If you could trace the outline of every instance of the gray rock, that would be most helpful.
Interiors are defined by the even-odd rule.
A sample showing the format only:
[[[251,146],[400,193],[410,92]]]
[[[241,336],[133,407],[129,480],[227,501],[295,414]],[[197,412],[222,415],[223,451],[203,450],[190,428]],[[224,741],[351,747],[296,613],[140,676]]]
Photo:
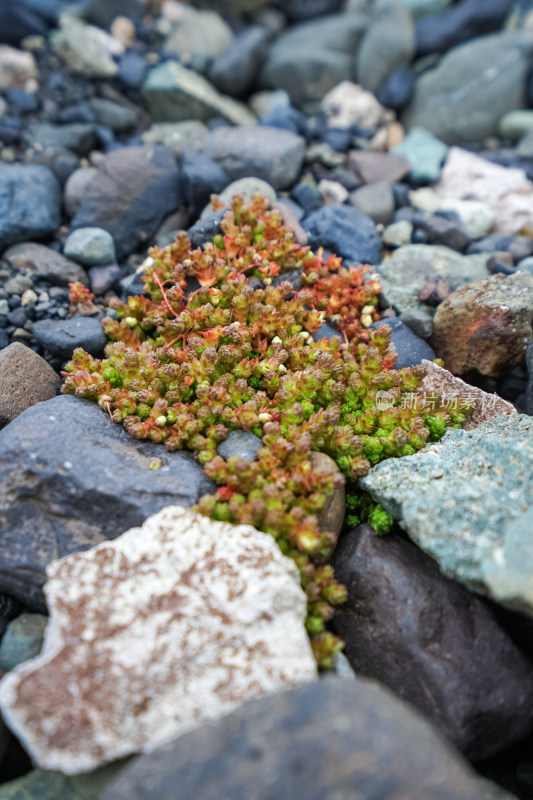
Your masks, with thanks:
[[[402,155],[407,159],[411,166],[410,179],[415,182],[428,183],[437,181],[441,173],[441,167],[447,153],[448,147],[444,143],[423,127],[415,126],[408,133],[404,140],[394,148],[393,154]]]
[[[66,182],[64,189],[63,201],[66,213],[69,218],[73,217],[78,210],[84,195],[91,181],[98,173],[97,167],[80,167],[72,173]]]
[[[412,223],[406,220],[399,220],[391,224],[386,228],[383,234],[383,244],[390,247],[400,247],[410,245],[413,231],[413,227]]]
[[[71,396],[62,396],[36,405],[24,412],[0,432],[0,510],[3,522],[0,534],[0,590],[19,598],[32,610],[43,611],[45,607],[42,592],[46,566],[51,560],[86,549],[142,523],[148,517],[171,503],[190,507],[204,494],[215,490],[191,454],[183,452],[168,453],[158,445],[133,439],[94,404]],[[149,461],[155,457],[161,458],[163,466],[157,470],[148,469]]]
[[[31,406],[54,397],[57,393],[60,385],[60,378],[48,363],[28,347],[19,342],[15,342],[0,351],[0,428],[2,428]]]
[[[345,485],[343,480],[342,482],[327,499],[324,507],[318,515],[318,523],[319,529],[323,532],[328,532],[334,535],[336,540],[340,534],[343,524],[346,510],[345,495]],[[314,472],[332,473],[336,475],[341,475],[341,472],[334,459],[324,453],[313,451],[310,455],[311,464]]]
[[[342,339],[342,337],[338,329],[325,321],[316,332],[312,333],[312,337],[313,341],[317,342],[325,338],[329,340],[336,336]]]
[[[315,800],[333,797],[390,800],[482,800],[484,796],[468,767],[423,718],[387,690],[362,678],[351,681],[339,678],[330,678],[246,704],[217,723],[208,724],[156,751],[133,761],[105,793],[104,800],[147,800],[156,796],[160,800],[174,800],[178,781],[181,800],[216,800],[222,797],[235,799],[253,796],[255,800]]]
[[[219,55],[232,45],[234,36],[231,29],[218,13],[213,11],[201,11],[186,5],[181,8],[179,21],[172,25],[172,29],[165,41],[165,49],[181,56],[184,61],[192,56],[202,56],[206,58],[213,58]]]
[[[265,180],[276,190],[291,186],[298,178],[303,161],[305,150],[305,141],[292,132],[264,126],[254,128],[244,127],[222,127],[211,131],[203,142],[203,150],[223,167],[232,180],[252,176]]]
[[[484,603],[457,584],[443,577],[434,561],[411,544],[396,536],[378,537],[369,525],[360,525],[339,541],[333,560],[337,579],[348,588],[348,600],[335,616],[334,628],[346,643],[346,654],[355,672],[379,680],[426,715],[458,748],[474,760],[485,759],[521,740],[533,727],[530,710],[533,699],[533,666],[500,627]]]
[[[401,321],[406,325],[419,337],[423,339],[428,339],[431,335],[433,331],[433,320],[431,316],[425,312],[417,308],[408,308],[400,314]]]
[[[486,137],[496,134],[500,118],[509,111],[526,107],[526,78],[530,55],[533,50],[533,37],[523,32],[508,31],[495,35],[477,38],[453,49],[440,61],[437,67],[422,74],[418,79],[413,100],[405,112],[404,123],[408,129],[417,126],[423,126],[448,144],[482,140]]]
[[[302,221],[302,226],[308,235],[311,248],[315,249],[322,246],[332,251],[337,255],[350,260],[373,264],[379,264],[381,257],[381,239],[373,221],[358,209],[343,205],[331,204],[311,213]]]
[[[69,260],[59,253],[51,249],[39,244],[29,242],[12,246],[5,251],[2,257],[13,269],[36,280],[42,279],[57,286],[67,286],[71,282],[80,282],[86,286],[88,282],[87,276],[83,268],[74,262]]]
[[[35,165],[16,165],[0,164],[0,254],[9,244],[51,236],[59,226],[61,221],[61,195],[59,182],[53,173],[46,167]]]
[[[69,359],[76,348],[81,347],[94,356],[101,356],[107,340],[99,319],[85,316],[75,316],[65,320],[58,320],[44,319],[33,324],[32,332],[35,337],[48,352],[65,360]]]
[[[377,224],[388,224],[392,219],[394,215],[395,206],[393,190],[390,183],[386,182],[379,182],[373,184],[361,187],[350,194],[350,203],[370,218]]]
[[[438,11],[444,8],[450,4],[451,0],[400,0],[409,10],[415,20]]]
[[[490,585],[485,578],[484,565],[496,559],[496,565],[505,570],[503,549],[507,530],[533,503],[533,487],[531,483],[533,468],[533,418],[520,414],[501,417],[485,422],[471,430],[450,429],[438,443],[429,445],[419,453],[400,459],[391,459],[372,468],[361,484],[399,523],[417,544],[437,561],[444,574],[465,584],[475,591],[490,595]],[[525,595],[522,600],[533,617],[533,608]],[[530,580],[528,568],[524,563],[524,578]]]
[[[498,129],[499,134],[504,138],[517,140],[526,135],[533,130],[533,110],[529,109],[522,109],[524,110],[511,111],[506,114],[500,119]]]
[[[67,18],[63,17],[62,26],[60,30],[54,32],[51,37],[52,48],[70,69],[89,78],[113,78],[118,71],[118,67],[111,55],[108,48],[102,41],[101,32],[71,17]]]
[[[40,149],[51,148],[69,150],[81,156],[85,156],[96,147],[97,141],[96,132],[98,127],[92,123],[77,123],[58,125],[45,122],[34,122],[29,125],[25,137],[28,143],[33,147]]]
[[[418,299],[418,295],[426,282],[441,277],[454,289],[471,282],[488,276],[486,264],[490,255],[484,254],[464,256],[446,247],[426,245],[410,245],[396,249],[390,258],[384,260],[377,268],[383,289],[382,294],[385,302],[393,306],[397,312],[401,312],[411,307],[433,314],[433,309]]]
[[[234,197],[240,194],[244,199],[245,203],[249,203],[255,195],[260,195],[267,198],[269,202],[269,206],[273,206],[276,201],[276,192],[269,183],[259,178],[251,177],[247,177],[232,182],[221,192],[219,196],[225,208],[229,207]],[[215,214],[209,204],[204,210],[201,215],[201,219],[204,219]]]
[[[268,32],[264,27],[257,25],[251,25],[245,29],[234,38],[232,45],[211,62],[208,72],[209,78],[219,91],[232,96],[239,97],[249,89],[255,78],[257,73],[263,62],[268,50]]]
[[[260,81],[263,88],[282,89],[288,92],[292,103],[299,108],[318,103],[328,91],[343,81],[352,79],[352,62],[368,23],[368,17],[363,14],[336,14],[292,26],[282,33],[270,50],[265,64],[260,75]]]
[[[172,152],[167,147],[151,146],[122,148],[107,155],[101,163],[97,175],[87,186],[79,208],[71,223],[73,228],[99,227],[109,232],[114,239],[117,258],[121,259],[154,235],[165,216],[178,208],[181,203],[179,172]]]
[[[416,46],[418,56],[443,52],[465,41],[484,34],[499,30],[510,13],[512,6],[511,0],[486,0],[481,4],[476,0],[461,0],[453,6],[418,22],[416,26]]]
[[[78,228],[70,234],[65,243],[64,250],[64,254],[78,262],[87,266],[107,265],[115,262],[115,248],[113,238],[107,231],[101,228],[93,227]]]
[[[431,347],[421,338],[412,331],[401,319],[392,317],[384,320],[372,323],[369,327],[377,330],[382,324],[388,324],[392,329],[391,339],[390,341],[392,348],[397,352],[398,356],[397,360],[394,366],[395,370],[420,364],[423,359],[431,360],[435,358],[435,354]]]
[[[56,771],[35,769],[21,777],[0,786],[0,800],[100,800],[106,788],[116,777],[125,764],[123,760],[82,775],[69,776]]]
[[[232,430],[229,434],[226,440],[220,443],[217,449],[218,454],[227,460],[232,457],[239,457],[252,462],[256,459],[258,450],[262,448],[263,444],[261,439],[250,431],[236,430]]]
[[[255,118],[244,105],[231,98],[221,94],[202,76],[182,66],[174,61],[168,61],[151,69],[141,88],[153,120],[163,122],[175,122],[194,119],[205,120],[215,116],[222,117],[229,122],[238,125],[254,125]]]
[[[207,242],[212,240],[214,236],[220,232],[220,225],[227,210],[223,209],[215,214],[197,222],[188,229],[188,235],[193,248],[201,247]]]
[[[383,83],[396,68],[409,63],[414,55],[415,47],[414,25],[409,11],[402,3],[395,0],[384,0],[375,4],[372,20],[359,48],[356,59],[356,75],[358,84],[375,94]]]
[[[40,653],[44,637],[44,632],[49,619],[46,615],[23,613],[12,621],[8,626],[0,644],[0,670],[8,672],[22,662],[32,659]]]
[[[508,607],[533,616],[533,587],[531,579],[533,568],[533,545],[531,534],[533,527],[533,504],[526,512],[509,525],[506,531],[502,547],[494,551],[483,563],[482,567],[484,579],[489,588],[491,597]]]
[[[108,127],[117,132],[121,132],[129,130],[137,125],[138,117],[137,112],[132,108],[102,97],[94,97],[89,101],[89,105],[99,123]]]
[[[140,136],[145,144],[161,144],[170,148],[173,152],[175,156],[180,156],[186,151],[200,149],[207,134],[208,130],[205,124],[197,120],[188,120],[181,122],[167,123],[163,122],[154,124]]]
[[[533,342],[531,342],[526,349],[526,363],[528,379],[526,394],[526,410],[529,415],[533,416]]]

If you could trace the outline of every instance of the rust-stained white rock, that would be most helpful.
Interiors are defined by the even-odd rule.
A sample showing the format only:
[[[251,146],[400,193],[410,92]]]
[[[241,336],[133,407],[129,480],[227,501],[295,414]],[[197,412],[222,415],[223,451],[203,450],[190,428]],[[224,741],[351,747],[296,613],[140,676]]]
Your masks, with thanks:
[[[45,591],[51,614],[42,655],[10,672],[0,684],[0,707],[7,723],[19,737],[39,767],[75,774],[133,752],[148,752],[208,719],[220,717],[246,700],[316,678],[316,668],[304,626],[306,602],[294,563],[280,553],[273,538],[246,525],[234,526],[213,521],[181,507],[170,506],[146,520],[142,527],[129,530],[117,539],[50,563]]]

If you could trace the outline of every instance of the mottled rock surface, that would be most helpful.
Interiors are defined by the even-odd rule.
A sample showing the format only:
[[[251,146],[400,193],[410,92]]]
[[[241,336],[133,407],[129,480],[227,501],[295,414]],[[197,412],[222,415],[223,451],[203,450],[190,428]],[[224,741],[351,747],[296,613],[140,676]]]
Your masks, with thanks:
[[[230,712],[244,702],[294,684],[315,680],[316,667],[304,626],[307,602],[294,563],[281,554],[273,537],[246,526],[216,522],[178,506],[170,506],[120,537],[87,552],[70,555],[48,565],[45,591],[51,614],[42,655],[8,673],[0,685],[0,706],[8,725],[15,730],[37,765],[74,775],[133,752],[149,752],[205,721]]]
[[[474,369],[485,375],[495,377],[522,361],[529,343],[533,338],[533,275],[523,270],[513,275],[496,274],[486,279],[468,284],[458,289],[439,305],[434,318],[434,330],[431,343],[437,355],[443,359],[447,369],[456,374],[464,374]]]
[[[473,430],[450,429],[438,443],[428,445],[417,454],[399,459],[391,459],[375,466],[361,482],[362,486],[395,517],[413,541],[436,560],[444,574],[466,584],[469,588],[490,595],[490,586],[485,579],[484,562],[493,562],[493,554],[504,546],[507,529],[533,505],[533,486],[530,479],[533,469],[533,418],[518,414],[498,418],[483,423]],[[524,562],[524,578],[531,574]]]
[[[11,244],[51,236],[59,226],[61,221],[61,195],[59,182],[53,172],[46,167],[38,165],[0,164],[0,252]]]
[[[29,242],[11,246],[3,253],[2,259],[18,272],[26,274],[35,279],[42,279],[59,286],[68,286],[68,282],[80,282],[84,285],[88,285],[88,279],[85,270],[78,264],[66,258],[59,253],[43,245]]]
[[[20,598],[32,610],[42,611],[45,607],[42,591],[45,567],[52,560],[93,546],[112,538],[170,504],[192,505],[204,494],[215,490],[190,454],[183,452],[168,453],[161,447],[152,443],[136,441],[94,404],[71,396],[61,396],[36,405],[24,412],[0,432],[0,590]],[[151,458],[160,458],[163,466],[155,471],[148,468]]]
[[[31,349],[20,343],[15,342],[0,351],[0,428],[2,428],[31,406],[39,402],[48,400],[56,395],[60,385],[60,378],[48,363]]]
[[[334,628],[346,643],[346,654],[355,672],[379,680],[430,718],[455,745],[473,759],[484,759],[524,738],[533,727],[533,666],[500,627],[483,602],[457,584],[443,577],[434,561],[411,544],[396,536],[378,537],[369,525],[360,525],[339,541],[333,560],[336,577],[348,589],[348,600],[334,617]]]
[[[135,760],[106,791],[104,800],[174,800],[178,784],[180,800],[214,800],[249,797],[252,786],[254,800],[314,800],[340,798],[394,800],[486,800],[486,796],[467,766],[423,718],[387,690],[363,678],[351,681],[331,678],[305,687],[300,687],[248,704],[215,724],[205,725],[164,748]]]

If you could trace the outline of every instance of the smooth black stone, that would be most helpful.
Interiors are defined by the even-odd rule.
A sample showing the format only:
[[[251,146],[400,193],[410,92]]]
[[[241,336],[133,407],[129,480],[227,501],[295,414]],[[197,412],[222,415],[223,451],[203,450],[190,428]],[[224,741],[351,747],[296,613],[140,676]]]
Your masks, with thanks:
[[[398,111],[405,107],[409,102],[413,94],[416,83],[416,76],[413,69],[408,65],[402,65],[394,70],[383,83],[380,87],[377,93],[377,98],[382,105],[388,108]]]
[[[61,218],[61,194],[59,182],[52,172],[44,166],[32,165],[0,165],[0,253],[9,245],[23,241],[39,239],[53,234],[60,224]]]
[[[35,35],[46,36],[51,25],[59,4],[53,0],[44,0],[44,2],[24,2],[24,0],[3,0],[0,4],[0,43],[5,43],[16,47],[25,36]]]
[[[339,256],[364,263],[380,264],[382,249],[380,236],[373,221],[363,213],[353,207],[337,204],[331,204],[313,212],[302,221],[302,226],[309,237],[309,244],[313,250],[322,246],[331,250]]]
[[[418,56],[447,51],[451,48],[474,37],[498,31],[512,9],[513,5],[513,0],[462,0],[456,4],[449,7],[438,13],[426,16],[419,20],[415,25],[416,51]]]
[[[219,194],[230,182],[224,169],[216,161],[206,154],[196,150],[192,150],[183,152],[181,162],[181,176],[183,189],[184,203],[198,213],[208,202],[211,194]]]
[[[500,274],[511,275],[516,272],[516,268],[504,263],[497,262],[493,263],[488,263],[488,271],[492,274]]]
[[[146,518],[168,505],[175,504],[190,507],[204,494],[213,492],[215,487],[206,477],[191,453],[181,452],[169,453],[160,445],[134,439],[94,403],[71,396],[61,396],[37,404],[26,410],[0,432],[0,512],[2,519],[0,530],[0,590],[22,600],[31,610],[44,611],[45,605],[42,589],[46,565],[55,558],[88,549],[107,539],[113,539],[129,528],[141,525]],[[153,457],[161,458],[163,465],[159,470],[147,469]]]
[[[99,320],[93,317],[75,316],[63,321],[44,320],[37,322],[33,325],[33,333],[35,337],[48,352],[64,359],[69,359],[76,348],[81,347],[94,356],[101,356],[106,342],[106,337]]]
[[[223,220],[226,209],[222,209],[203,220],[200,220],[191,227],[187,232],[193,248],[200,247],[212,240],[214,236],[220,233],[220,224]]]
[[[394,367],[396,369],[413,366],[421,363],[422,359],[433,360],[435,357],[435,353],[426,341],[415,334],[413,330],[400,319],[392,317],[385,320],[372,323],[369,327],[373,328],[377,330],[382,324],[387,324],[392,328],[391,341],[392,348],[398,353],[398,357]]]
[[[239,98],[250,88],[267,54],[269,36],[268,32],[264,27],[257,25],[252,25],[239,32],[227,50],[213,60],[208,70],[208,78],[222,93]]]

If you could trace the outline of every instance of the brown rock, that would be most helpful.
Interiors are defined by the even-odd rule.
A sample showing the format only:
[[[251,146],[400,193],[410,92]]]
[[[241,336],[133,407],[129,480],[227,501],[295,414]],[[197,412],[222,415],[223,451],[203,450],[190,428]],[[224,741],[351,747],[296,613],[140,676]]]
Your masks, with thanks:
[[[469,284],[456,290],[438,307],[434,319],[434,332],[430,342],[437,355],[444,360],[446,368],[455,374],[464,374],[474,369],[487,376],[497,377],[507,369],[517,365],[523,358],[528,344],[533,339],[533,275],[522,270],[513,275],[497,275]]]
[[[426,370],[426,375],[419,390],[430,396],[436,394],[443,398],[449,409],[474,408],[461,428],[468,430],[478,427],[481,423],[494,418],[508,415],[517,414],[515,407],[497,395],[488,393],[477,387],[470,385],[446,370],[428,360],[424,359],[420,363]]]
[[[2,259],[8,263],[16,271],[28,274],[35,278],[43,279],[57,285],[66,287],[71,282],[80,282],[84,285],[88,286],[88,276],[84,269],[78,264],[66,258],[59,253],[43,245],[34,243],[23,243],[12,246],[4,252]]]
[[[400,180],[410,172],[411,168],[410,164],[404,156],[375,152],[351,151],[349,155],[349,162],[352,168],[366,184],[376,183],[385,181],[390,183]]]
[[[57,393],[61,382],[59,377],[49,364],[29,348],[20,343],[13,343],[6,348],[0,351],[0,428],[4,427],[26,409],[37,403],[54,397]]]
[[[318,520],[319,527],[322,532],[332,532],[337,540],[343,524],[345,512],[345,489],[344,478],[342,484],[335,488],[334,492],[327,500],[324,508],[319,515]],[[321,472],[332,473],[342,477],[342,473],[333,459],[323,453],[317,452],[311,452],[311,462],[313,470]]]

